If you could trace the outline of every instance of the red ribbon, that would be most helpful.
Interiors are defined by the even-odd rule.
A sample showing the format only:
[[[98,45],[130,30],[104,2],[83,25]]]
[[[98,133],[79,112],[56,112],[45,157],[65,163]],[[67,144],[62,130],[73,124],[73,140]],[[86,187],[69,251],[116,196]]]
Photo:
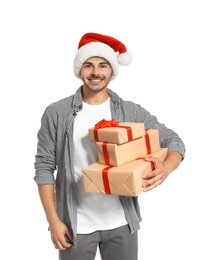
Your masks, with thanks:
[[[102,170],[102,176],[105,192],[107,194],[111,194],[110,186],[109,185],[108,174],[108,170],[114,166],[109,166],[105,168]]]
[[[104,160],[106,165],[110,165],[109,156],[108,150],[107,147],[107,142],[103,142],[102,145],[102,149],[104,157]]]
[[[107,127],[111,127],[118,126],[118,124],[114,118],[111,120],[106,120],[104,119],[100,121],[96,124],[95,125],[95,129],[103,128]]]
[[[149,135],[147,131],[150,129],[147,129],[149,128],[145,129],[145,137],[147,152],[147,154],[150,154],[151,152],[151,145]]]
[[[103,128],[110,127],[114,127],[125,128],[127,130],[128,140],[129,141],[133,140],[132,131],[131,127],[127,126],[122,126],[118,125],[118,124],[114,118],[111,120],[106,120],[104,119],[100,121],[96,124],[95,123],[94,132],[94,137],[95,141],[99,141],[98,134],[98,129]]]
[[[155,170],[155,166],[153,162],[149,162],[151,163],[151,169],[152,171]]]
[[[116,119],[108,120],[102,119],[104,120],[99,121],[96,125],[95,123],[94,132],[94,137],[95,141],[99,141],[98,134],[98,129],[102,128],[111,127],[118,126],[118,123],[114,120]]]

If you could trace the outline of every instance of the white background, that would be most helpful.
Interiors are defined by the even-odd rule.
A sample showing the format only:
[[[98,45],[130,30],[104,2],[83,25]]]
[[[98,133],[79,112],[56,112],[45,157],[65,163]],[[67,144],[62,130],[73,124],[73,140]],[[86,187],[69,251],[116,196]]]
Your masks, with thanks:
[[[0,259],[43,260],[57,260],[57,253],[51,242],[44,213],[37,192],[37,187],[33,179],[34,173],[34,159],[37,141],[36,135],[40,125],[40,119],[47,105],[74,93],[81,83],[73,74],[72,66],[78,43],[83,34],[90,31],[110,35],[121,40],[134,55],[134,62],[129,67],[121,67],[119,76],[108,86],[124,98],[140,104],[157,116],[159,120],[177,132],[185,142],[187,151],[185,159],[177,170],[169,176],[163,184],[154,190],[140,195],[140,202],[143,219],[139,233],[139,260],[181,260],[204,259],[203,244],[204,223],[203,195],[203,144],[203,101],[204,73],[204,21],[202,1],[194,0],[185,0],[106,1],[78,0],[72,1],[32,0],[3,0],[0,4],[0,44],[1,130],[1,179],[0,198],[1,202],[0,225]]]

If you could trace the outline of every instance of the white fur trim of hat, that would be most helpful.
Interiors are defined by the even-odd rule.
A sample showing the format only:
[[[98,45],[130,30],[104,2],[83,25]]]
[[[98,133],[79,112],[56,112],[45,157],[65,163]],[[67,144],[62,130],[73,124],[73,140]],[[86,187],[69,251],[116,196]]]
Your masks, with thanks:
[[[114,38],[109,36],[93,33],[86,33],[81,39],[78,46],[78,50],[75,57],[74,62],[74,73],[76,77],[80,79],[81,78],[80,73],[81,68],[84,62],[88,59],[95,56],[103,58],[109,62],[111,66],[113,71],[112,78],[113,79],[118,75],[119,69],[119,65],[125,66],[129,65],[132,61],[132,55],[121,42]]]

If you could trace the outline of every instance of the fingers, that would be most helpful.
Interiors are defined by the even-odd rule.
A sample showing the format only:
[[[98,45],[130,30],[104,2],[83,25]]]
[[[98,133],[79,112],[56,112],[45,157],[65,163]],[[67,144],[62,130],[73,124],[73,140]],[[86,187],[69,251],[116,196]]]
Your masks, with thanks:
[[[52,239],[52,243],[53,242],[55,248],[61,250],[66,250],[68,248],[72,247],[73,244],[71,240],[68,240],[66,241],[65,237],[61,239],[54,239],[56,240]]]
[[[54,245],[55,248],[60,250],[64,250],[67,248],[63,246],[59,240],[56,240],[52,239],[52,241]]]
[[[66,234],[65,235],[65,239],[66,243],[71,244],[73,244],[73,242],[71,238]]]
[[[153,167],[152,166],[152,171],[147,174],[144,174],[142,177],[144,181],[143,185],[141,186],[145,189],[142,190],[145,191],[145,192],[153,189],[161,183],[160,179],[161,177],[162,170],[161,163],[157,158],[149,156],[151,157],[145,157],[145,161],[150,162],[152,163]]]
[[[147,157],[145,157],[144,160],[152,163],[155,169],[158,165],[159,163],[160,162],[158,158],[151,156]]]
[[[52,222],[52,225],[50,225],[51,238],[55,248],[60,250],[64,250],[68,248],[72,247],[73,243],[72,242],[72,235],[68,228],[63,222],[59,221],[54,221],[56,222]],[[71,240],[68,240],[69,239]]]
[[[153,189],[160,184],[157,182],[156,183],[154,179],[150,179],[150,180],[146,182],[141,186],[145,189],[142,190],[145,192]]]

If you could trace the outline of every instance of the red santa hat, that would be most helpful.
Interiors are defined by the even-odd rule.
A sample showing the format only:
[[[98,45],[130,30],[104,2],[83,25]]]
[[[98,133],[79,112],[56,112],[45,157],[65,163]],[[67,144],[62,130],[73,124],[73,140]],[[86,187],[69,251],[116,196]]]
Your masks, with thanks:
[[[78,50],[74,60],[74,73],[77,78],[80,78],[80,71],[82,66],[85,61],[91,57],[97,56],[103,58],[109,62],[111,66],[113,71],[112,78],[113,79],[118,75],[119,69],[119,65],[126,66],[130,64],[132,60],[132,53],[128,52],[124,44],[116,39],[112,37],[95,33],[87,33],[82,36],[78,46]]]

